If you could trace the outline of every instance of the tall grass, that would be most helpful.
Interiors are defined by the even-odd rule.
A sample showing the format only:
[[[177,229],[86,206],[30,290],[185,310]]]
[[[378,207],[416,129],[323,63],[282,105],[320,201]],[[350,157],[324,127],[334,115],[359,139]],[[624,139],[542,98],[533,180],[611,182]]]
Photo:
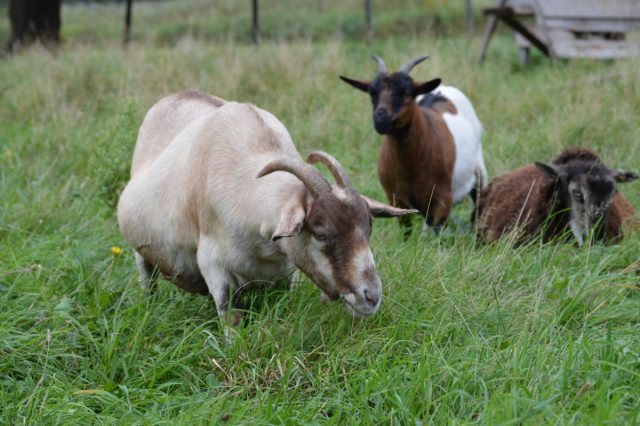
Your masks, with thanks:
[[[461,226],[439,237],[414,235],[404,242],[397,222],[377,221],[371,241],[385,292],[380,314],[365,322],[348,317],[338,305],[318,305],[318,290],[304,277],[293,291],[253,295],[251,309],[234,345],[225,345],[211,299],[187,294],[164,282],[154,297],[141,297],[131,252],[118,232],[113,205],[126,176],[137,129],[146,110],[161,97],[184,88],[201,88],[224,98],[252,102],[281,118],[303,155],[314,149],[325,149],[341,160],[361,193],[384,199],[374,170],[380,139],[372,129],[369,99],[340,82],[336,76],[371,77],[376,67],[368,54],[379,53],[392,68],[419,54],[430,53],[431,59],[413,71],[418,80],[439,76],[468,93],[485,127],[484,155],[491,176],[535,160],[550,161],[566,144],[593,147],[609,166],[638,170],[639,61],[550,62],[536,54],[528,67],[519,66],[510,35],[499,34],[484,65],[475,65],[477,44],[460,35],[424,31],[410,36],[380,37],[370,46],[343,36],[305,37],[283,45],[276,36],[258,48],[245,44],[235,28],[224,43],[190,33],[173,42],[156,42],[155,28],[137,27],[136,41],[125,52],[117,46],[120,8],[101,8],[95,43],[71,37],[84,31],[87,9],[66,8],[67,45],[54,53],[35,47],[0,63],[0,424],[170,423],[331,424],[525,423],[634,424],[640,420],[640,338],[637,331],[640,314],[640,240],[636,234],[618,245],[578,248],[571,244],[512,246],[508,240],[483,246]],[[205,2],[167,2],[148,12],[171,23],[206,14]],[[636,183],[621,189],[634,206],[640,206]],[[464,223],[471,209],[468,203],[456,207],[453,214]],[[237,2],[221,2],[232,16]],[[111,253],[112,245],[125,248],[121,257]]]

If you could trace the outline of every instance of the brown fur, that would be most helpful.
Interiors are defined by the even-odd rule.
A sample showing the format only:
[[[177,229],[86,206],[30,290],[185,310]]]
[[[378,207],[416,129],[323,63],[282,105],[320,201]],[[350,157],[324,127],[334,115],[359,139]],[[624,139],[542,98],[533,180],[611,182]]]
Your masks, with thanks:
[[[429,108],[421,108],[414,100],[403,114],[407,126],[393,134],[385,135],[379,156],[378,169],[379,178],[390,202],[402,208],[415,208],[428,218],[428,223],[437,225],[446,220],[450,213],[452,205],[452,177],[456,154],[453,137],[442,116],[445,111],[455,113],[456,109],[450,101],[440,102]]]
[[[614,197],[610,208],[608,212],[608,218],[606,231],[606,235],[609,240],[613,242],[620,242],[626,233],[635,231],[640,229],[640,216],[622,194],[618,192]]]
[[[533,165],[528,165],[503,174],[493,179],[489,186],[482,191],[478,200],[477,213],[472,216],[477,218],[477,231],[488,241],[495,241],[518,226],[522,226],[524,234],[529,235],[536,233],[553,208],[553,202],[544,195],[549,193],[553,188],[555,181],[540,171]]]
[[[336,288],[341,294],[350,291],[349,284],[355,278],[358,271],[354,270],[352,260],[356,253],[367,248],[369,239],[372,229],[372,217],[366,202],[360,198],[358,194],[354,193],[346,199],[341,199],[332,194],[328,194],[320,197],[311,204],[304,226],[314,235],[322,234],[325,239],[325,246],[322,251],[334,269],[334,277],[336,281]],[[354,232],[360,233],[359,237],[366,238],[353,238]]]
[[[519,227],[523,233],[518,240],[521,242],[543,230],[543,241],[548,241],[558,236],[564,231],[568,221],[568,213],[558,211],[563,209],[553,196],[556,183],[555,179],[547,175],[533,165],[529,165],[507,172],[497,177],[481,192],[476,210],[472,216],[472,221],[476,220],[477,233],[490,243]],[[605,228],[605,237],[608,241],[615,242],[623,238],[623,229],[634,227],[634,209],[618,191],[614,197],[609,208]],[[597,155],[590,150],[575,148],[566,150],[554,160],[554,164],[562,164],[575,159],[599,161]]]
[[[475,200],[477,190],[472,187],[474,176],[476,186],[483,187],[486,180],[486,170],[482,157],[480,140],[482,129],[470,103],[463,94],[453,87],[435,92],[441,82],[440,78],[424,81],[414,81],[409,74],[412,68],[429,57],[422,56],[408,62],[397,72],[389,73],[383,60],[373,54],[373,58],[378,64],[378,71],[374,80],[361,80],[340,76],[343,81],[355,88],[369,94],[372,102],[374,129],[385,137],[379,155],[378,172],[381,183],[391,203],[405,208],[409,207],[418,209],[425,218],[425,223],[437,231],[448,218],[454,201],[460,201],[468,194]],[[461,158],[458,174],[454,176],[454,169],[456,162],[456,147],[458,143],[471,146],[478,157],[474,159]],[[452,131],[443,117],[446,112],[456,117],[456,122],[469,126],[461,130],[461,140],[454,139],[458,136],[457,128]],[[411,233],[411,220],[401,216],[400,221],[405,227],[405,237]]]
[[[148,246],[136,247],[136,251],[144,258],[150,269],[156,268],[162,275],[166,279],[185,291],[206,295],[210,293],[203,276],[197,268],[193,274],[182,274],[175,271],[170,263],[165,259],[156,255],[154,249]]]

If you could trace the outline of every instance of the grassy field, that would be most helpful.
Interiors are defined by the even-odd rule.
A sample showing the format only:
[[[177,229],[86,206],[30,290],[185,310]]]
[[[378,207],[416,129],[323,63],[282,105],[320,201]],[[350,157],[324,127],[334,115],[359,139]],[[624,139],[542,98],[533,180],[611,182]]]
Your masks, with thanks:
[[[520,66],[510,34],[498,33],[485,65],[474,63],[479,39],[469,40],[464,33],[462,2],[387,1],[377,14],[378,36],[372,46],[361,42],[360,1],[297,2],[293,0],[266,2],[264,44],[258,48],[247,44],[248,6],[234,1],[184,0],[136,7],[134,41],[126,52],[119,45],[123,6],[64,7],[64,46],[54,53],[35,47],[0,62],[0,424],[308,424],[638,424],[640,420],[640,237],[636,235],[615,246],[577,247],[571,244],[512,246],[506,241],[493,245],[481,245],[465,227],[453,228],[440,237],[414,235],[404,242],[396,221],[376,221],[371,242],[383,283],[384,302],[377,316],[365,321],[351,319],[338,304],[319,306],[317,289],[304,277],[292,292],[253,295],[253,305],[235,343],[226,346],[211,299],[185,293],[164,281],[154,297],[141,297],[132,253],[117,229],[114,206],[127,174],[136,132],[146,110],[161,97],[184,88],[199,88],[225,98],[251,102],[274,113],[288,128],[302,155],[319,148],[334,154],[348,170],[354,183],[365,195],[384,198],[374,169],[381,138],[373,131],[369,99],[339,81],[336,76],[371,77],[376,67],[368,55],[375,51],[393,68],[425,52],[432,58],[414,70],[416,79],[439,78],[466,91],[486,129],[483,152],[491,176],[535,160],[550,161],[566,144],[595,148],[610,167],[639,170],[640,61],[551,62],[535,54],[527,67]],[[621,188],[634,206],[640,207],[640,183]],[[468,202],[453,210],[458,222],[466,222],[471,207]],[[287,24],[286,10],[294,10],[302,25]],[[208,29],[207,16],[219,23],[227,27]],[[420,13],[433,7],[439,15],[423,18]],[[3,40],[9,30],[3,19],[0,34]],[[124,248],[120,256],[111,253],[113,246]]]

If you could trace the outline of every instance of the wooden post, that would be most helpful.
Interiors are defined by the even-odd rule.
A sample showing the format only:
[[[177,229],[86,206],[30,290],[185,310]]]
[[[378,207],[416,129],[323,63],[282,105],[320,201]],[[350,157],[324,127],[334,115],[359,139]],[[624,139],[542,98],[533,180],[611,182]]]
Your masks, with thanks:
[[[133,0],[127,0],[126,3],[125,24],[125,28],[123,42],[126,47],[129,43],[130,39],[130,34],[132,18],[132,6]]]
[[[482,43],[478,59],[478,62],[482,62],[484,60],[489,43],[492,36],[496,28],[497,24],[497,17],[494,15],[489,16],[487,26],[484,34]],[[497,0],[496,4],[497,8],[501,8],[505,6],[507,0]]]
[[[369,43],[373,40],[373,28],[372,19],[371,0],[365,0],[365,5],[366,27],[366,38]]]
[[[474,31],[474,21],[473,10],[471,0],[466,0],[466,10],[467,26],[467,30],[469,37],[473,37]]]
[[[253,27],[252,32],[253,43],[257,45],[260,44],[261,40],[259,21],[259,13],[258,0],[252,0]]]

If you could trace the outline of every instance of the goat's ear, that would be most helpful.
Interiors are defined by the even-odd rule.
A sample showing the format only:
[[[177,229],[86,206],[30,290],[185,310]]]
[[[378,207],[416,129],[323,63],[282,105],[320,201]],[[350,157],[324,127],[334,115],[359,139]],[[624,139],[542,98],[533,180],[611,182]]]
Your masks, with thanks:
[[[628,171],[620,170],[614,170],[613,173],[614,179],[615,179],[617,183],[625,183],[630,182],[635,180],[639,177],[637,173]]]
[[[414,209],[403,209],[391,206],[385,203],[369,198],[365,196],[361,196],[368,205],[371,213],[373,217],[380,218],[385,218],[396,217],[411,214],[419,213],[419,211]]]
[[[340,79],[352,86],[360,90],[368,93],[371,83],[370,81],[362,80],[357,80],[353,79],[343,76],[339,76]]]
[[[553,164],[549,164],[541,162],[535,162],[536,167],[546,175],[547,175],[554,178],[561,177],[562,173],[562,170],[557,166]]]
[[[284,237],[290,237],[298,235],[301,231],[303,227],[306,214],[304,207],[298,202],[287,203],[282,210],[280,220],[271,238],[272,241],[276,241]]]
[[[429,93],[436,89],[440,85],[441,81],[440,77],[426,82],[414,82],[413,93],[412,93],[414,97],[423,94]]]

